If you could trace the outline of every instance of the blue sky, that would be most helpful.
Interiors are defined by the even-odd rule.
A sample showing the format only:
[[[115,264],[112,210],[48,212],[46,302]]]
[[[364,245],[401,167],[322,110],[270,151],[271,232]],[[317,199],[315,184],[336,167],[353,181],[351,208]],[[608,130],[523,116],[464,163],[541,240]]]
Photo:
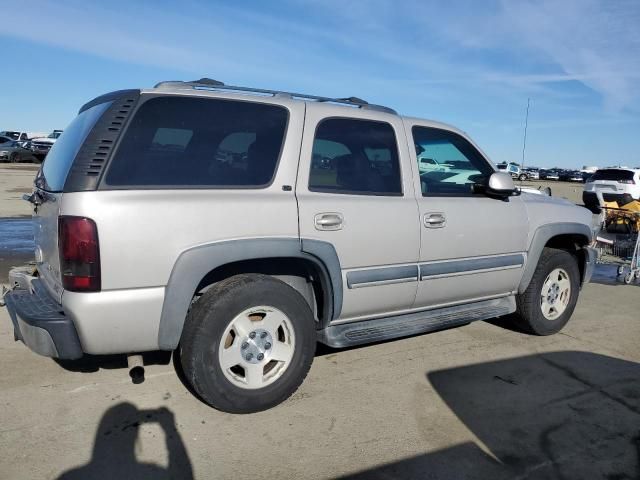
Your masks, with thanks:
[[[90,2],[72,0],[1,2],[0,43],[5,56],[0,84],[0,128],[45,131],[66,126],[84,102],[109,90],[151,86],[160,80],[193,79],[208,76],[228,83],[333,96],[356,96],[395,108],[399,113],[450,122],[469,133],[495,162],[521,160],[523,125],[527,98],[531,98],[526,163],[542,166],[640,165],[640,0],[438,1],[371,0],[366,2],[338,0],[234,1],[133,2],[129,1]]]

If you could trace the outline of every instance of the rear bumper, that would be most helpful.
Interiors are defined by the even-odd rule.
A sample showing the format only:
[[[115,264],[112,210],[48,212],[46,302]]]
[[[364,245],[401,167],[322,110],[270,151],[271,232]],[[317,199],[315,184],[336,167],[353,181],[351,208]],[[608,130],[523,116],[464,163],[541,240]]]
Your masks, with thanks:
[[[72,320],[66,316],[63,309],[48,293],[41,280],[34,278],[29,283],[31,288],[25,288],[21,285],[5,294],[4,298],[14,329],[14,338],[21,341],[34,352],[44,356],[62,359],[77,359],[83,356],[83,352],[75,326]]]

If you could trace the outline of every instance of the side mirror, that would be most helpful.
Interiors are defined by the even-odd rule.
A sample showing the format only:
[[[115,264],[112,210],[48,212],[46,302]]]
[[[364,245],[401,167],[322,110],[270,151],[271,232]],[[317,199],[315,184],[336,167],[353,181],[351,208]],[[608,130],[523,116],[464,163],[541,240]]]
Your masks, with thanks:
[[[502,172],[494,172],[489,178],[487,189],[487,194],[501,198],[505,198],[514,195],[518,192],[512,179],[511,174]]]

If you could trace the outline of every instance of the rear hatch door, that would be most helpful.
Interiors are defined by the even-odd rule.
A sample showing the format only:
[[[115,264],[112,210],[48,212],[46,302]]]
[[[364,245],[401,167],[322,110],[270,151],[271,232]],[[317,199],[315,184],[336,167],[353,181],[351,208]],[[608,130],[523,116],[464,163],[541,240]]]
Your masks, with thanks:
[[[597,171],[593,176],[590,182],[591,184],[591,188],[586,190],[597,191],[601,191],[604,193],[623,193],[628,190],[628,185],[632,183],[634,178],[634,172],[630,170],[618,169],[603,169]]]
[[[60,201],[62,197],[62,193],[50,193],[37,188],[35,194],[37,202],[41,202],[34,208],[33,217],[33,222],[35,245],[35,256],[38,272],[50,293],[60,302],[62,294],[62,288],[58,247],[58,222]]]
[[[81,112],[71,123],[53,145],[35,179],[35,190],[31,201],[35,203],[33,215],[36,263],[39,274],[43,280],[49,292],[60,302],[63,290],[59,256],[58,235],[58,221],[61,211],[64,198],[63,190],[74,160],[85,139],[97,121],[111,104],[111,101],[95,105]]]

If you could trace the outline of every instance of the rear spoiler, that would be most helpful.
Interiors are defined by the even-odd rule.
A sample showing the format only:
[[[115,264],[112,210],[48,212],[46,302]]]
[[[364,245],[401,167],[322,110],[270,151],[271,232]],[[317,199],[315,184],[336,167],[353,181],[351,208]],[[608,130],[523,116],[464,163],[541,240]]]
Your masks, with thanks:
[[[126,90],[120,90],[111,92],[97,97],[85,104],[81,107],[78,113],[79,114],[96,105],[110,101],[112,101],[123,96],[137,96],[141,93],[139,89],[128,89]]]

